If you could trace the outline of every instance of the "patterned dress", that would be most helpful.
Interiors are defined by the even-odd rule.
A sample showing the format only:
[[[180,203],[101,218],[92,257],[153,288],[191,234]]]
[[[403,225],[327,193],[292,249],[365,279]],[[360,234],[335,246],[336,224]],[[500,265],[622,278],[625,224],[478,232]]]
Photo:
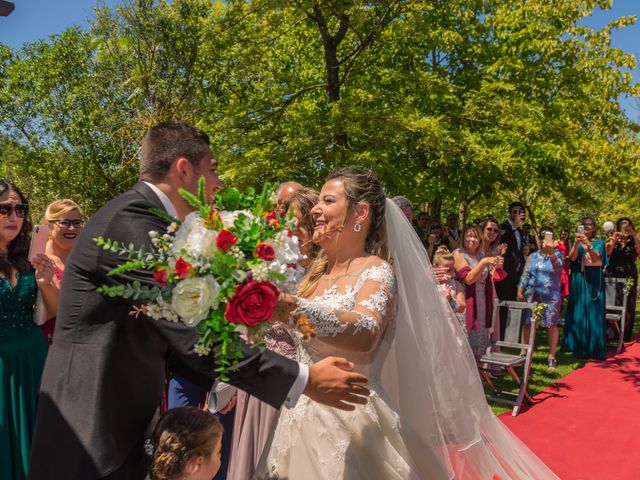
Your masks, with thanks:
[[[519,287],[524,290],[524,295],[527,302],[544,303],[546,307],[541,323],[546,328],[556,327],[558,324],[562,304],[561,287],[561,277],[564,259],[562,255],[557,249],[552,256],[544,255],[537,251],[530,254],[525,265],[523,273],[520,280]],[[528,311],[527,323],[530,323],[531,314]]]
[[[449,478],[438,457],[410,429],[378,393],[381,368],[386,356],[376,348],[366,353],[332,346],[327,339],[341,335],[356,336],[368,335],[376,346],[388,323],[393,320],[393,299],[395,292],[395,278],[391,266],[386,263],[367,267],[346,282],[337,282],[319,295],[310,299],[300,299],[298,310],[308,315],[315,326],[316,337],[309,341],[296,340],[299,358],[303,363],[312,363],[331,355],[345,357],[356,364],[355,369],[369,377],[368,386],[372,392],[366,405],[358,406],[349,412],[322,405],[302,395],[295,408],[282,410],[275,430],[256,470],[255,479],[356,480],[384,479],[389,480],[439,480]]]

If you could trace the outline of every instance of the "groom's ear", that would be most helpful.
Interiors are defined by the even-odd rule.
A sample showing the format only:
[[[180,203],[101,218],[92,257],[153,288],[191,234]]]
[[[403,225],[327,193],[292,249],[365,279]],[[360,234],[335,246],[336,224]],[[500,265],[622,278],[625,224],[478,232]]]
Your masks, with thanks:
[[[179,157],[171,164],[170,170],[176,178],[180,180],[183,184],[185,183],[189,183],[194,171],[193,165],[191,163],[188,159],[183,157]]]

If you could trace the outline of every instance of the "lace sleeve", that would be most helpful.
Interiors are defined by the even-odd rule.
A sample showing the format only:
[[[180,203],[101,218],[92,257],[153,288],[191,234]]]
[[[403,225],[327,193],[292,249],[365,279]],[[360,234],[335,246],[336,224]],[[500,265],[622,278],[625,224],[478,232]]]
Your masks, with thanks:
[[[391,265],[384,263],[378,266],[368,268],[360,275],[354,288],[355,292],[354,308],[349,310],[333,307],[330,302],[323,302],[301,298],[297,299],[297,312],[306,314],[314,325],[315,334],[323,341],[347,349],[359,351],[370,351],[375,347],[385,328],[393,305],[393,299],[395,287],[395,279]]]

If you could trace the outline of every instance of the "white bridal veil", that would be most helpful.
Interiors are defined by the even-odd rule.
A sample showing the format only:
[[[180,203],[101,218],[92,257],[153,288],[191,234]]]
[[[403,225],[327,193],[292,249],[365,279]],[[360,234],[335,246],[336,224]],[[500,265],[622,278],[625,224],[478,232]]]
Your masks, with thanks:
[[[381,365],[381,393],[399,415],[409,432],[418,436],[441,455],[444,464],[448,466],[452,478],[473,480],[508,479],[557,479],[555,475],[513,434],[494,416],[486,401],[477,367],[466,337],[453,312],[440,293],[424,248],[407,220],[395,203],[386,199],[386,222],[389,247],[397,282],[398,291],[395,298],[397,311],[395,322],[390,325],[382,341],[381,352],[386,350]]]

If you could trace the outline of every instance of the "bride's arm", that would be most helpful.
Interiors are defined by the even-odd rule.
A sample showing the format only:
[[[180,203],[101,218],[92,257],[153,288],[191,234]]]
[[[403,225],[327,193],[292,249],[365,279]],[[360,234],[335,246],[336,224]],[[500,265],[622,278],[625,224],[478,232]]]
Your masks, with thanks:
[[[316,338],[326,343],[345,350],[351,350],[361,352],[367,352],[374,349],[383,333],[393,305],[394,280],[391,268],[387,266],[384,270],[370,276],[364,282],[357,294],[353,310],[334,309],[329,305],[311,301],[303,298],[293,297],[297,312],[308,316],[314,327]]]

